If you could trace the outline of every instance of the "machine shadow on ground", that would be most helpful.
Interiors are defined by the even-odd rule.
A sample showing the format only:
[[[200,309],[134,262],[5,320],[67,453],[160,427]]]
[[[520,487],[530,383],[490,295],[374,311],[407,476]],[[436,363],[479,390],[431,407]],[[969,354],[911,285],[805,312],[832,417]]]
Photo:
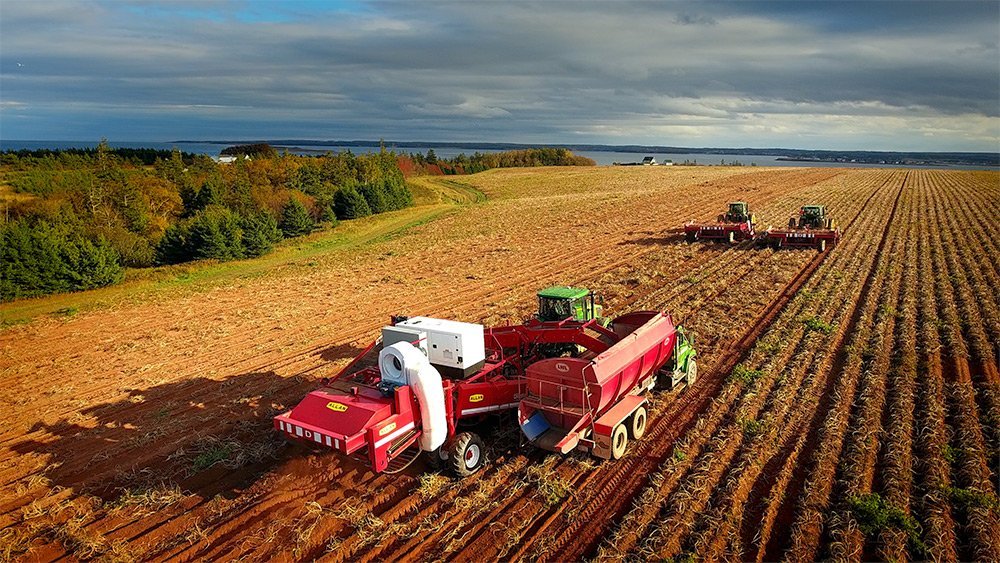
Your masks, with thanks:
[[[249,372],[222,379],[196,377],[145,388],[130,389],[124,399],[85,408],[52,424],[38,422],[27,432],[33,437],[8,446],[16,454],[43,458],[46,466],[42,471],[52,487],[70,488],[108,500],[131,488],[159,484],[178,485],[181,489],[202,494],[223,494],[235,488],[245,487],[283,458],[310,451],[304,448],[289,448],[272,427],[272,417],[295,405],[307,393],[320,385],[319,378],[308,374],[281,377],[271,370]],[[350,344],[326,348],[316,353],[325,360],[353,358],[362,349]]]

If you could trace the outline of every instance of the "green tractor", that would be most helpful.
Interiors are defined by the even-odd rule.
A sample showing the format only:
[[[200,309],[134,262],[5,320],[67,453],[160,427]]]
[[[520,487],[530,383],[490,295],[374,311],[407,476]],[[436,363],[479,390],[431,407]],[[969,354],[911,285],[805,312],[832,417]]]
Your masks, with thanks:
[[[801,229],[805,228],[816,229],[830,229],[834,228],[833,220],[827,216],[825,205],[806,205],[801,207],[798,217],[791,217],[789,220],[789,228],[796,228]]]
[[[750,212],[748,203],[740,201],[729,203],[727,213],[719,215],[718,222],[743,223],[748,222],[752,224],[756,224],[755,215]]]
[[[537,320],[544,322],[557,322],[569,319],[580,322],[584,322],[596,319],[600,325],[607,327],[612,319],[602,317],[602,306],[597,304],[598,298],[589,289],[564,286],[553,286],[542,290],[537,293],[539,303],[538,312],[536,316]],[[586,349],[571,343],[542,344],[540,351],[546,357],[576,356]]]
[[[660,373],[659,384],[668,389],[675,389],[682,385],[689,387],[694,384],[697,378],[697,371],[696,354],[693,335],[688,333],[683,327],[677,326],[677,335],[674,347],[672,361],[666,365]]]
[[[553,286],[542,290],[537,293],[539,303],[537,319],[544,322],[562,321],[570,318],[576,321],[583,322],[597,318],[601,325],[607,326],[608,319],[602,318],[602,307],[597,302],[597,298],[594,293],[587,289],[564,286]]]

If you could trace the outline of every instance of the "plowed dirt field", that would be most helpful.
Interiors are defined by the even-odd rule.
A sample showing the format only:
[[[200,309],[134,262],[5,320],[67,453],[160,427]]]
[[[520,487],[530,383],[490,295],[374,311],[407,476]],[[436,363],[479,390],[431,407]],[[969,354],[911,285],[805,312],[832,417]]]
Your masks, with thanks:
[[[570,560],[625,557],[769,560],[785,558],[1000,560],[1000,430],[1000,378],[997,367],[1000,301],[996,217],[1000,217],[1000,175],[994,172],[728,167],[501,169],[439,183],[443,193],[473,188],[487,197],[399,234],[313,255],[273,270],[185,290],[149,294],[62,318],[44,318],[0,330],[0,559],[229,560]],[[696,335],[701,377],[687,390],[654,394],[648,433],[618,462],[546,454],[521,445],[515,422],[491,425],[487,467],[464,481],[436,473],[419,462],[397,475],[376,475],[357,462],[283,443],[270,422],[363,349],[394,312],[492,324],[520,321],[534,310],[536,289],[557,283],[588,287],[603,295],[607,313],[666,308]],[[758,249],[751,245],[687,244],[677,230],[687,219],[710,220],[731,200],[748,200],[764,223],[782,224],[803,203],[824,203],[845,231],[840,245],[830,251]]]

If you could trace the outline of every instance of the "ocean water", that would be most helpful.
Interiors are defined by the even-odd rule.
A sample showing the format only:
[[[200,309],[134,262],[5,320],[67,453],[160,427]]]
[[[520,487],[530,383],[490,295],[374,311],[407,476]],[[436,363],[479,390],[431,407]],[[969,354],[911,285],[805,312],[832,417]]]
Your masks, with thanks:
[[[747,166],[751,165],[773,167],[838,167],[861,168],[937,168],[979,170],[996,170],[996,167],[955,165],[946,167],[885,164],[790,161],[778,160],[779,156],[759,155],[640,153],[605,151],[576,151],[575,154],[593,159],[600,165],[622,164],[640,162],[644,156],[652,156],[659,162],[670,160],[677,164],[687,161],[703,165],[717,165],[738,162]],[[218,156],[222,150],[233,143],[183,142],[124,142],[108,141],[109,146],[124,148],[147,148],[170,150],[175,147],[181,151],[212,156]],[[0,151],[27,149],[31,150],[44,149],[93,148],[98,145],[98,141],[45,141],[0,140]],[[336,146],[299,144],[295,145],[273,145],[279,150],[283,149],[294,154],[313,155],[350,150],[357,154],[377,152],[379,147]],[[498,149],[484,148],[463,148],[427,146],[398,148],[391,145],[386,147],[401,153],[425,153],[432,148],[438,157],[449,159],[463,153],[469,156],[477,151],[483,153],[498,152]]]

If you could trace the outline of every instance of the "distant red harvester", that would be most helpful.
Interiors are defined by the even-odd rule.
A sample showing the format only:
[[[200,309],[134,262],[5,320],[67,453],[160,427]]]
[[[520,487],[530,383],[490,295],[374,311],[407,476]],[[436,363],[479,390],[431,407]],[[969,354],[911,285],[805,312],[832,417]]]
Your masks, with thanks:
[[[716,223],[709,223],[701,224],[690,221],[684,225],[685,238],[688,242],[705,241],[723,241],[731,244],[741,241],[754,239],[756,235],[755,229],[756,223],[755,216],[749,211],[749,205],[745,202],[731,202],[726,213],[719,215]]]
[[[786,229],[768,229],[761,238],[761,243],[776,249],[785,248],[815,248],[822,252],[835,245],[839,242],[841,231],[833,219],[828,216],[824,205],[807,205],[801,207],[797,215],[790,218]]]

